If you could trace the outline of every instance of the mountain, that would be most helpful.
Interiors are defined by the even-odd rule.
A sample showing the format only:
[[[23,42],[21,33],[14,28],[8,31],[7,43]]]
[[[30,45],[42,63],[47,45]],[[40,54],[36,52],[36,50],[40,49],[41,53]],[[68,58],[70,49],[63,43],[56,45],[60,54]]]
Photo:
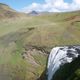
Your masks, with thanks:
[[[31,12],[27,14],[32,15],[34,16],[39,14],[38,13],[37,11],[36,11],[31,11]]]
[[[0,9],[0,45],[0,80],[34,80],[38,79],[44,70],[45,70],[47,62],[48,55],[53,47],[61,45],[76,45],[80,44],[80,11],[69,12],[61,13],[46,13],[35,16],[31,15],[27,15],[27,14],[20,13],[12,9],[8,6],[5,5],[5,8]],[[7,12],[8,10],[10,13],[6,15],[5,13]],[[3,6],[4,4],[1,4],[1,8]],[[16,17],[13,17],[14,16]]]

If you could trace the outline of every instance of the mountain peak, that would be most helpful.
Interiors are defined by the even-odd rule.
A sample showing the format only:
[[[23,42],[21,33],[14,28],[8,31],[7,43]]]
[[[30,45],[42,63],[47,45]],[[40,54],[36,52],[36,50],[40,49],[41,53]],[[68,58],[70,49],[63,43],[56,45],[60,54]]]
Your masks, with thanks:
[[[34,11],[32,11],[28,14],[33,15],[38,15],[38,12],[33,10]]]

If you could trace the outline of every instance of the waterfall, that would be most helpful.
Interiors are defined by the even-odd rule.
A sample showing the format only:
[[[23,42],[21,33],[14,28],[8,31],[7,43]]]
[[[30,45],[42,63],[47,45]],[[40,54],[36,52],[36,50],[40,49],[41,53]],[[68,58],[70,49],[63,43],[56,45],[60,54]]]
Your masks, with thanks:
[[[69,47],[71,46],[65,46],[63,47],[56,47],[51,50],[48,60],[47,70],[48,80],[51,80],[56,71],[63,65],[66,63],[70,63],[74,60],[73,59],[77,58],[80,53],[80,48],[78,45],[77,47],[75,46]]]

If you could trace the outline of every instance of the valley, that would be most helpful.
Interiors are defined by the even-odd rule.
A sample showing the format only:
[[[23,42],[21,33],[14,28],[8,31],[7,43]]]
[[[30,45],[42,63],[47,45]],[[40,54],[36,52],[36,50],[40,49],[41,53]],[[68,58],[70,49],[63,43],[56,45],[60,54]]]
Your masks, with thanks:
[[[20,13],[12,9],[8,6],[4,4],[0,4],[0,80],[37,80],[41,75],[45,69],[46,68],[47,60],[49,54],[52,48],[56,46],[63,45],[79,45],[80,43],[80,11],[69,12],[65,13],[45,13],[33,16],[28,14]],[[9,13],[6,12],[9,11]],[[7,15],[4,14],[8,13],[7,14]]]

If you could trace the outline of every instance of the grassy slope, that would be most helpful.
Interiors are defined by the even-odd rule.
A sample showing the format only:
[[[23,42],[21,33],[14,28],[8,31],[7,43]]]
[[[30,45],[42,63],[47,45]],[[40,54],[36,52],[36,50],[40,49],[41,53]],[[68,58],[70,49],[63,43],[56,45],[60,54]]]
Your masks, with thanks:
[[[0,21],[1,19],[10,18],[14,18],[23,16],[24,18],[26,15],[27,14],[17,12],[17,11],[11,8],[7,5],[2,3],[0,3]]]
[[[12,18],[0,20],[0,78],[3,80],[11,80],[11,77],[14,80],[32,80],[40,76],[40,75],[44,69],[44,68],[46,65],[47,56],[45,55],[39,54],[35,55],[31,55],[34,59],[40,66],[33,66],[27,59],[23,59],[22,56],[23,51],[24,53],[24,46],[29,45],[33,46],[42,47],[46,50],[48,50],[52,48],[53,46],[58,45],[66,45],[79,44],[80,38],[80,19],[80,11],[76,11],[78,12],[66,13],[58,14],[60,13],[52,14],[53,13],[49,14],[36,16],[28,16],[24,17]],[[5,78],[3,77],[4,75],[5,77]],[[74,17],[75,16],[77,17]],[[72,18],[73,17],[75,18]]]

